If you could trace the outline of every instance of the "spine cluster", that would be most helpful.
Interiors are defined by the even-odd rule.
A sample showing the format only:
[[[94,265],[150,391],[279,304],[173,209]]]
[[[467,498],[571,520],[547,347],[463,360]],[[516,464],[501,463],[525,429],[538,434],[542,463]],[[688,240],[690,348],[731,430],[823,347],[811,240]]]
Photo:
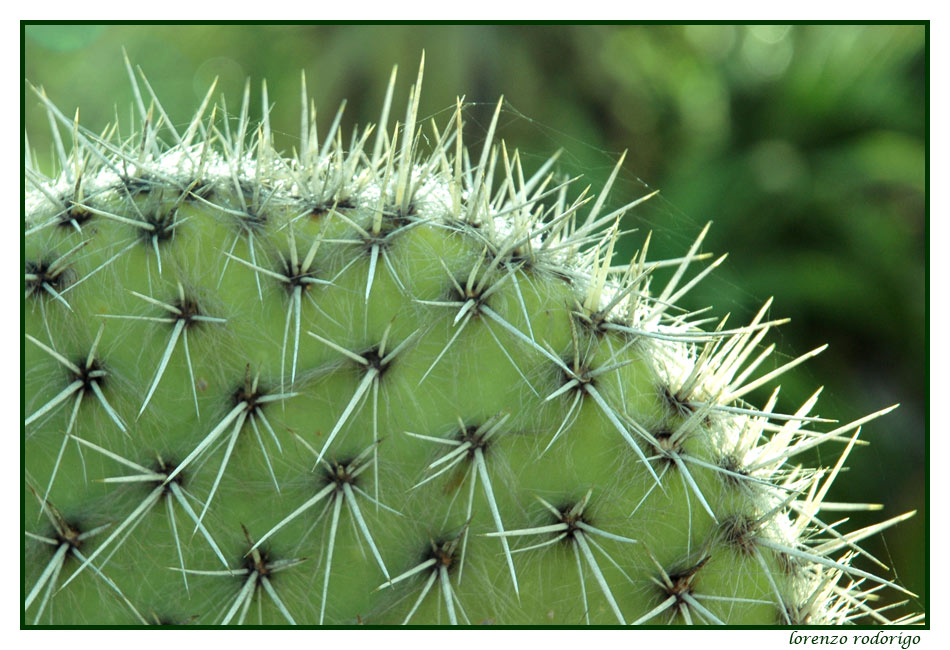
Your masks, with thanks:
[[[481,147],[471,151],[464,145],[462,101],[446,125],[418,120],[421,68],[402,121],[389,127],[395,69],[378,124],[342,136],[340,111],[321,135],[303,83],[300,138],[291,155],[275,150],[267,110],[258,124],[249,117],[250,85],[235,116],[209,92],[186,127],[175,127],[147,82],[129,67],[138,123],[131,137],[116,125],[94,134],[60,111],[38,88],[53,133],[55,170],[42,172],[28,152],[25,232],[26,370],[25,455],[27,590],[23,604],[27,623],[80,624],[812,624],[917,622],[916,614],[892,617],[874,602],[880,589],[908,592],[888,578],[855,566],[854,558],[884,566],[857,544],[913,513],[848,533],[824,521],[821,512],[872,507],[827,502],[825,497],[866,424],[889,408],[844,425],[813,415],[820,390],[791,414],[778,408],[778,387],[761,407],[745,398],[823,349],[777,364],[763,338],[774,325],[767,302],[749,324],[736,327],[675,307],[684,295],[721,262],[700,251],[706,228],[677,260],[650,259],[648,237],[630,263],[615,267],[613,251],[642,196],[615,210],[605,204],[623,159],[596,197],[556,175],[556,155],[532,172],[495,135],[500,101]],[[832,468],[803,468],[794,459],[819,445],[841,449]]]

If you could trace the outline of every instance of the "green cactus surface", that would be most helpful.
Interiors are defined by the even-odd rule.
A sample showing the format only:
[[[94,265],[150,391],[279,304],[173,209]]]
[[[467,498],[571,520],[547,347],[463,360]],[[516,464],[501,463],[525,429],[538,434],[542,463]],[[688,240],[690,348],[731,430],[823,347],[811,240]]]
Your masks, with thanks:
[[[615,210],[604,207],[616,174],[595,194],[558,175],[556,157],[531,170],[495,134],[499,111],[476,148],[464,146],[462,101],[444,124],[418,120],[421,67],[402,120],[390,124],[395,69],[378,126],[341,134],[340,114],[321,132],[303,84],[300,137],[291,152],[275,150],[267,115],[258,123],[249,116],[250,85],[234,113],[210,91],[189,124],[173,126],[149,84],[128,65],[135,92],[134,121],[93,134],[36,89],[54,134],[56,169],[40,169],[27,145],[24,283],[25,317],[24,623],[45,625],[258,624],[269,625],[446,624],[549,625],[911,623],[920,617],[874,609],[878,591],[906,592],[884,568],[875,573],[857,543],[913,513],[851,532],[831,524],[847,506],[823,501],[867,422],[890,408],[844,425],[814,416],[818,391],[801,406],[782,409],[776,389],[764,405],[743,398],[822,350],[775,363],[765,337],[776,323],[767,303],[749,324],[735,325],[675,307],[683,295],[719,263],[701,250],[705,228],[678,260],[651,259],[647,238],[634,258],[615,266],[613,246],[629,229],[643,195]],[[832,459],[831,468],[797,466],[796,455],[820,445]]]

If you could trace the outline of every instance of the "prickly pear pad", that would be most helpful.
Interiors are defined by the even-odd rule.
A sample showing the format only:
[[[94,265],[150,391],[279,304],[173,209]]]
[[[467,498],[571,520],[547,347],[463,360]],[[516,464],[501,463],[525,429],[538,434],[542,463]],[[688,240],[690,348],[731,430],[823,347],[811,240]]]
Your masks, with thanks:
[[[183,624],[797,624],[888,620],[867,602],[874,586],[904,590],[892,581],[850,566],[860,540],[910,515],[845,535],[818,518],[826,492],[859,438],[860,428],[889,408],[844,425],[812,416],[818,392],[793,412],[782,411],[775,393],[763,407],[742,398],[822,350],[769,366],[769,303],[747,325],[713,324],[674,305],[719,262],[701,252],[705,228],[680,259],[652,260],[648,237],[630,263],[613,267],[613,249],[644,195],[611,212],[603,206],[620,165],[596,197],[558,176],[554,158],[534,170],[523,169],[518,152],[495,140],[497,110],[482,147],[469,151],[463,142],[463,104],[445,125],[417,121],[421,67],[402,122],[388,126],[389,98],[379,124],[344,139],[337,119],[321,134],[304,99],[299,146],[290,154],[274,149],[267,115],[257,124],[249,116],[249,85],[237,117],[212,102],[213,88],[186,129],[172,127],[147,83],[141,86],[129,66],[137,100],[138,136],[116,127],[98,134],[82,129],[38,90],[56,134],[59,168],[40,171],[27,159],[24,287],[26,316],[25,488],[27,623],[68,625]],[[796,467],[794,455],[819,445],[837,446],[840,461],[829,469]],[[657,268],[671,272],[651,286]]]

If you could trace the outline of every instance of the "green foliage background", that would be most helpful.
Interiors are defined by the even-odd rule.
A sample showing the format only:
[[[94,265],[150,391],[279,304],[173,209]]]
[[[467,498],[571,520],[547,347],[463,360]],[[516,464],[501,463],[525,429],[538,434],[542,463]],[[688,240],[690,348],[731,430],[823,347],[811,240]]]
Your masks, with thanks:
[[[828,342],[831,348],[783,380],[781,406],[792,412],[818,385],[825,385],[818,414],[847,421],[900,401],[901,409],[863,429],[872,445],[855,451],[829,499],[886,503],[883,513],[856,514],[846,526],[851,529],[916,508],[919,516],[865,545],[898,572],[899,581],[926,600],[928,341],[926,329],[928,70],[927,32],[924,25],[329,25],[26,25],[24,47],[26,79],[42,86],[67,115],[79,107],[82,124],[97,131],[118,116],[127,125],[132,96],[121,53],[124,46],[132,62],[142,67],[173,121],[186,121],[215,76],[231,110],[237,112],[245,79],[252,79],[252,111],[260,108],[260,81],[266,77],[278,143],[289,151],[298,135],[300,70],[326,127],[342,99],[347,99],[344,125],[376,121],[392,64],[400,64],[395,106],[404,101],[424,48],[427,64],[420,113],[444,122],[458,95],[475,104],[468,116],[470,137],[483,129],[500,94],[507,100],[499,132],[530,166],[562,147],[561,169],[599,187],[622,151],[629,150],[612,203],[621,204],[656,187],[662,194],[627,217],[626,227],[654,231],[654,253],[681,254],[708,219],[715,222],[703,250],[730,253],[730,259],[692,294],[688,307],[715,306],[714,315],[732,314],[731,323],[747,320],[768,297],[776,296],[771,316],[793,319],[777,333],[779,349],[790,357]],[[25,118],[31,145],[42,159],[52,151],[37,100],[27,93]],[[635,234],[616,262],[628,258],[641,238]],[[820,461],[834,463],[830,446]]]

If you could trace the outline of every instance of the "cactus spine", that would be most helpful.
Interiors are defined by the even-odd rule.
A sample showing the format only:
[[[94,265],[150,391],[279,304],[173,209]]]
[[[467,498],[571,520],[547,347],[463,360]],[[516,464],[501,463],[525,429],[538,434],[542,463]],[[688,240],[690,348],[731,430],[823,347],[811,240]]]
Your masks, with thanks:
[[[249,85],[237,117],[212,104],[213,87],[185,129],[175,129],[155,95],[128,67],[136,95],[137,134],[127,138],[116,125],[98,134],[85,130],[37,90],[51,120],[58,166],[42,172],[28,155],[25,236],[26,363],[25,474],[27,585],[24,609],[27,624],[85,624],[799,624],[890,620],[868,603],[878,588],[903,589],[891,580],[852,566],[860,540],[910,515],[846,534],[820,520],[823,499],[866,424],[889,408],[842,426],[812,415],[818,392],[792,413],[777,411],[777,389],[761,408],[742,399],[822,349],[765,371],[768,302],[746,326],[702,328],[703,318],[674,304],[723,259],[696,270],[705,229],[681,259],[650,260],[648,239],[628,265],[611,266],[627,213],[649,195],[609,212],[604,202],[623,160],[597,196],[573,193],[554,173],[554,158],[534,170],[523,170],[519,154],[494,141],[500,101],[483,146],[471,151],[464,146],[461,101],[447,124],[421,124],[417,116],[422,67],[401,123],[388,127],[394,70],[379,126],[357,131],[345,142],[337,116],[326,134],[319,133],[303,87],[300,142],[291,156],[274,149],[267,113],[258,125],[249,117]],[[808,469],[793,465],[796,454],[826,443],[841,448],[833,468]],[[657,291],[650,286],[657,267],[673,268]]]

